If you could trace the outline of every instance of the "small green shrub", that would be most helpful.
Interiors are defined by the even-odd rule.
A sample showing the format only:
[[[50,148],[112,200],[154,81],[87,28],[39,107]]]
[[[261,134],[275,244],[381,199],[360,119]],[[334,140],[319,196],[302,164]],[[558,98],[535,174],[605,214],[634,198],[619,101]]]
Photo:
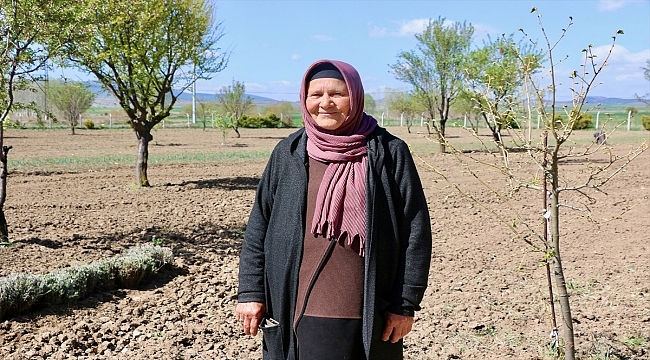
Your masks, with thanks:
[[[246,115],[242,115],[239,122],[239,126],[246,128],[274,128],[281,127],[282,123],[280,119],[277,115],[273,114],[268,115],[263,117],[254,117]]]
[[[583,112],[576,120],[573,124],[572,129],[575,130],[580,130],[589,128],[593,126],[593,118],[592,114],[584,113]]]
[[[642,124],[645,129],[649,131],[650,131],[650,115],[642,115],[641,118]]]
[[[14,313],[19,314],[29,309],[37,302],[44,292],[44,282],[39,276],[31,274],[21,273],[16,274],[11,274],[5,278],[0,278],[0,321],[4,315]]]
[[[85,119],[83,123],[85,128],[88,129],[94,129],[95,127],[95,126],[94,122],[90,119]]]
[[[572,130],[580,130],[589,128],[593,126],[592,114],[584,113],[575,119],[575,120],[572,124]],[[563,127],[565,126],[567,121],[565,117],[560,114],[556,114],[554,119],[556,123]]]
[[[518,123],[516,119],[516,114],[510,113],[509,114],[505,114],[501,120],[503,128],[518,129],[520,128]]]

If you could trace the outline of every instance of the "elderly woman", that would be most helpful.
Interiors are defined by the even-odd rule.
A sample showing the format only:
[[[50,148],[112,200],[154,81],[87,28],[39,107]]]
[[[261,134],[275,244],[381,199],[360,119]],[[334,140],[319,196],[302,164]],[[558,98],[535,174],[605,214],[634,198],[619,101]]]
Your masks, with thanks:
[[[431,252],[431,230],[428,210],[421,183],[407,145],[378,125],[376,120],[363,112],[364,93],[359,74],[351,65],[340,61],[320,60],[311,65],[304,76],[300,96],[305,127],[279,142],[272,154],[260,181],[246,231],[240,259],[238,301],[235,313],[246,334],[255,335],[260,328],[263,332],[263,359],[403,359],[402,339],[412,329],[414,312],[418,311],[427,283]]]

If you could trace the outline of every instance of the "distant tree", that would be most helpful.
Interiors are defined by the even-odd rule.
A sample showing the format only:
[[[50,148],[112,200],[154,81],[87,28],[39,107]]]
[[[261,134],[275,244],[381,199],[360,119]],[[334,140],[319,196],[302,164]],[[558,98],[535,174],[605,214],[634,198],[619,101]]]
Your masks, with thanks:
[[[639,110],[636,107],[630,106],[625,109],[626,113],[630,113],[631,117],[633,117],[638,114]]]
[[[197,118],[201,121],[204,131],[213,113],[217,110],[217,106],[216,102],[208,101],[203,101],[197,98],[197,105],[195,109]],[[181,112],[189,114],[192,112],[192,104],[188,104],[182,107]]]
[[[364,96],[364,112],[369,113],[373,113],[376,111],[377,105],[374,99],[371,95],[371,94],[366,93]]]
[[[241,136],[238,130],[239,126],[239,122],[243,114],[253,106],[252,99],[245,95],[245,87],[244,83],[233,80],[231,85],[222,87],[217,95],[217,102],[221,108],[221,109],[224,114],[229,114],[232,118],[232,127],[238,138]]]
[[[394,93],[392,97],[388,106],[390,110],[402,115],[406,118],[407,129],[409,133],[411,132],[410,128],[411,128],[415,115],[420,114],[423,110],[421,104],[410,94],[402,92]]]
[[[229,130],[233,128],[233,120],[229,113],[224,116],[220,114],[214,114],[213,120],[213,126],[219,129],[221,133],[222,137],[222,141],[221,145],[224,146],[226,145],[226,140]]]
[[[129,123],[133,127],[138,143],[138,157],[135,171],[137,182],[140,186],[150,186],[147,173],[149,143],[153,138],[151,131],[154,126],[169,116],[180,95],[199,79],[210,79],[213,74],[224,69],[228,61],[229,53],[216,47],[223,34],[219,23],[214,20],[215,6],[212,0],[112,0],[94,8],[93,34],[80,41],[76,41],[68,48],[67,57],[68,62],[93,75],[113,94],[127,114]]]
[[[417,51],[401,52],[398,56],[398,62],[390,66],[396,78],[413,86],[415,96],[425,108],[429,119],[439,137],[440,151],[445,153],[445,127],[451,105],[463,88],[463,80],[474,29],[473,25],[458,22],[448,25],[445,18],[440,17],[434,21],[430,20],[425,30],[421,33],[415,35],[418,42]],[[439,119],[439,125],[435,124],[436,111]]]
[[[203,127],[204,131],[208,122],[208,118],[215,112],[218,106],[217,106],[216,102],[208,101],[197,101],[198,105],[196,109],[197,115],[201,120]]]
[[[7,155],[12,146],[5,146],[3,129],[13,110],[30,108],[40,116],[34,102],[26,104],[16,101],[15,95],[17,91],[32,90],[37,72],[45,67],[47,61],[61,50],[62,46],[74,36],[84,34],[83,1],[59,0],[49,0],[46,5],[42,0],[0,0],[0,243],[8,242],[8,230],[3,208],[6,199]]]
[[[476,94],[471,91],[466,90],[461,92],[457,98],[454,104],[454,110],[463,116],[467,116],[470,122],[471,127],[477,134],[479,127],[479,122],[483,119],[482,112],[479,106],[477,106],[475,100]]]
[[[48,91],[50,100],[58,110],[70,127],[73,136],[75,133],[75,128],[79,123],[80,115],[85,112],[91,107],[96,95],[86,86],[82,83],[78,82],[66,82],[59,80],[50,82]]]
[[[470,53],[466,69],[468,84],[466,98],[471,100],[478,109],[492,133],[494,141],[501,142],[501,129],[506,128],[518,127],[516,116],[520,102],[520,95],[528,75],[536,72],[541,66],[542,52],[527,43],[516,43],[511,35],[503,36],[496,40],[489,39],[482,47]]]

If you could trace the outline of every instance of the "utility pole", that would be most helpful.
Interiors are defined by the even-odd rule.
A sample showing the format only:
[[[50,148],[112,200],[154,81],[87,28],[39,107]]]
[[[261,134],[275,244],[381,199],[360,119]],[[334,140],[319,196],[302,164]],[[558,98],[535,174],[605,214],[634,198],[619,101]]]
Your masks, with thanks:
[[[196,80],[195,65],[193,65],[193,76],[192,95],[193,93],[192,100],[192,123],[195,124],[196,122]]]
[[[48,108],[48,101],[47,101],[49,85],[49,78],[47,61],[44,65],[44,72],[45,70],[44,79],[44,86],[43,90],[44,96],[44,105],[45,119],[47,122],[49,117]],[[51,130],[52,127],[52,119],[49,119],[49,124]]]

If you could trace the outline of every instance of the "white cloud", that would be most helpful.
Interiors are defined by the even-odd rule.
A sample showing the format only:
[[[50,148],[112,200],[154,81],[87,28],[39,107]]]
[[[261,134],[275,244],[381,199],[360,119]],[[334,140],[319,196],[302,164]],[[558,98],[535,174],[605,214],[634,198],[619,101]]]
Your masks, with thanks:
[[[487,39],[487,38],[489,34],[492,38],[494,40],[501,36],[501,34],[498,29],[486,24],[472,24],[475,30],[474,31],[474,38],[477,39]],[[505,34],[508,35],[510,34]]]
[[[327,42],[336,40],[336,38],[330,36],[324,35],[315,35],[311,37],[317,41],[323,42]]]
[[[601,11],[609,11],[616,10],[620,8],[625,4],[625,0],[600,0],[598,6],[598,10]]]
[[[643,77],[643,73],[640,71],[632,73],[622,74],[615,76],[616,81],[627,81],[625,82],[631,81],[635,81]]]
[[[644,94],[648,92],[648,82],[644,79],[641,67],[646,66],[646,61],[650,56],[650,49],[646,49],[638,52],[631,52],[622,45],[616,45],[613,49],[611,55],[607,61],[607,65],[598,76],[595,86],[590,93],[592,96],[602,96],[626,98],[634,98],[634,94]],[[568,75],[574,70],[581,71],[582,67],[579,65],[585,60],[582,57],[580,61],[573,60],[569,63],[564,63],[556,68],[559,81],[566,83],[562,86],[565,88],[569,85]],[[610,49],[610,45],[603,45],[592,48],[592,52],[595,56],[595,63],[598,68],[605,59]],[[586,71],[588,72],[587,79],[591,78],[593,72],[589,64]]]
[[[641,67],[645,66],[646,60],[650,58],[650,49],[646,49],[635,53],[630,52],[628,49],[621,45],[616,45],[613,49],[611,55],[608,60],[608,71],[619,73],[627,72],[626,73],[639,71]],[[601,62],[606,58],[611,46],[609,45],[604,45],[593,48],[592,53],[596,56],[596,60],[601,59],[597,63]]]
[[[601,11],[614,11],[619,9],[630,3],[634,3],[642,1],[643,0],[600,0],[598,4],[598,10]]]
[[[393,37],[406,37],[421,33],[426,29],[431,19],[425,18],[421,18],[417,19],[413,19],[408,21],[395,22],[396,28],[381,27],[373,24],[368,24],[370,27],[369,36],[374,38]],[[498,30],[489,25],[483,24],[472,24],[475,29],[475,36],[481,38],[485,38],[488,34],[492,35],[499,34]],[[443,25],[447,27],[453,25],[456,21],[445,19]]]
[[[387,36],[389,32],[389,29],[385,27],[381,27],[381,28],[377,26],[373,26],[370,31],[370,37],[377,38],[382,38]]]
[[[422,33],[426,28],[429,22],[429,19],[415,19],[402,23],[397,32],[397,36],[410,36],[418,33]]]
[[[251,82],[247,82],[245,83],[246,91],[249,92],[253,92],[265,90],[268,88],[265,85],[257,83]]]
[[[292,54],[290,58],[292,59],[290,60],[298,60],[302,58],[302,56],[297,54]]]
[[[289,86],[293,86],[294,84],[295,83],[285,80],[277,80],[279,81],[275,81],[271,82],[272,85]]]

